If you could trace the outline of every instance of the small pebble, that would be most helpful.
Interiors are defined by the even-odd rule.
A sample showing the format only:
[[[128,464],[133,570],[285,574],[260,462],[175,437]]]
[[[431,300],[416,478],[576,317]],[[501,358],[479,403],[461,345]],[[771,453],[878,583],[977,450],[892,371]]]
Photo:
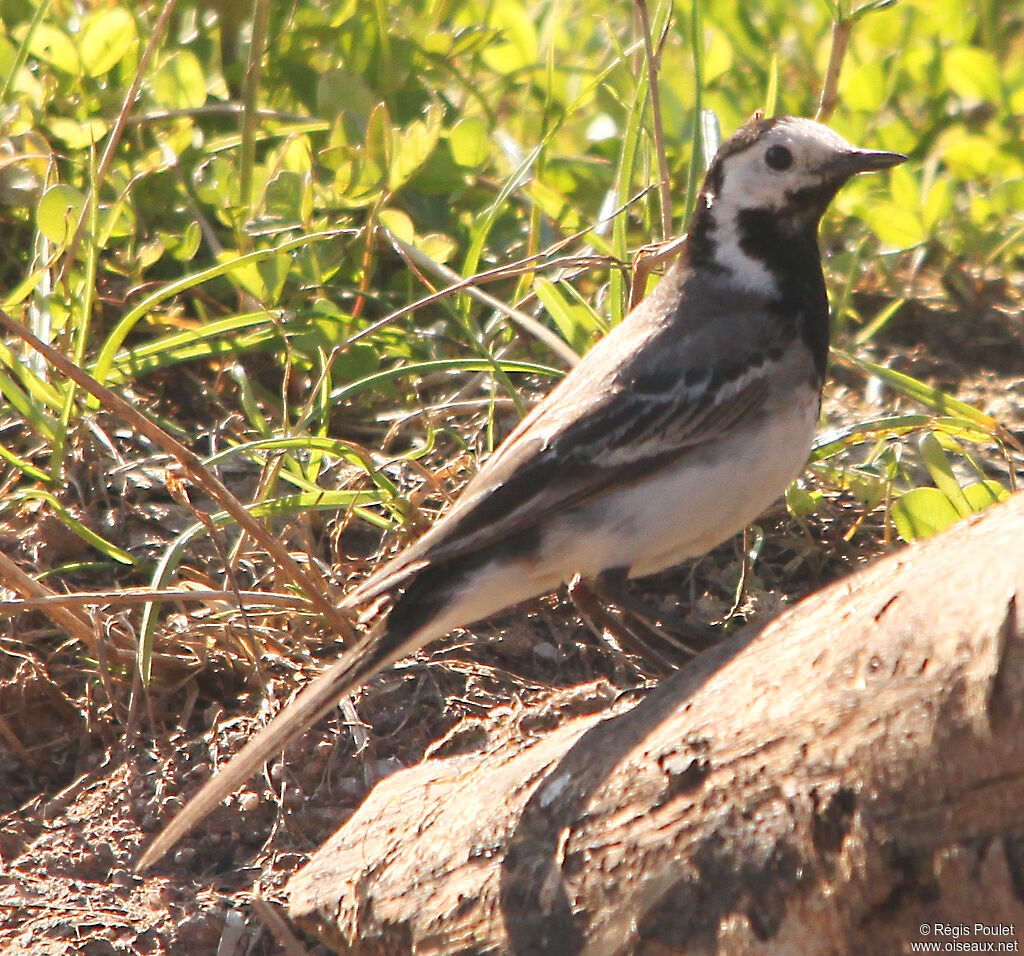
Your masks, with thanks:
[[[396,757],[392,756],[376,762],[375,767],[377,779],[383,779],[403,768],[401,761]]]
[[[554,645],[546,641],[542,641],[535,645],[533,651],[535,657],[542,661],[552,663],[558,662],[560,655],[559,649]]]
[[[346,798],[355,799],[360,798],[366,793],[366,785],[362,780],[354,777],[344,777],[337,780],[333,786],[335,792],[342,798]]]

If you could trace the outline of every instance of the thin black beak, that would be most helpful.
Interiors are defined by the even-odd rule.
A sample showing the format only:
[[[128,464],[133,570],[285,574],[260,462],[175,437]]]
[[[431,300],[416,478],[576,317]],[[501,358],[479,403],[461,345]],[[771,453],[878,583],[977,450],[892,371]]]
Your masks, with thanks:
[[[906,161],[907,155],[894,152],[867,150],[858,149],[839,158],[835,163],[836,171],[848,176],[862,172],[883,170],[893,167]]]

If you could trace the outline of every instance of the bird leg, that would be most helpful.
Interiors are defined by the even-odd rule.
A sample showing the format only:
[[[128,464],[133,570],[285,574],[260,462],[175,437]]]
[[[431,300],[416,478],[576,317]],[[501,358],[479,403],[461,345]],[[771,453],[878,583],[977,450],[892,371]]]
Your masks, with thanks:
[[[627,586],[628,568],[617,568],[604,571],[594,579],[584,582],[578,575],[569,583],[569,593],[581,615],[594,633],[603,641],[606,633],[610,634],[620,650],[628,651],[665,674],[678,666],[651,645],[650,637],[656,637],[688,657],[694,656],[715,642],[718,637],[709,628],[694,624],[681,614],[664,610],[631,594]],[[617,608],[621,617],[611,613],[609,607]]]
[[[595,594],[607,604],[611,604],[639,622],[649,631],[688,656],[694,656],[718,641],[718,636],[709,628],[692,622],[679,612],[667,611],[635,596],[628,588],[628,568],[616,568],[603,571],[590,586]]]
[[[607,605],[592,589],[593,582],[585,582],[580,575],[575,575],[568,585],[569,595],[583,620],[600,642],[618,654],[625,656],[627,651],[639,659],[654,674],[644,676],[663,676],[675,669],[675,665],[654,649],[644,640],[624,621],[612,614]],[[636,669],[637,663],[631,660],[631,665]],[[609,634],[615,643],[608,641]]]

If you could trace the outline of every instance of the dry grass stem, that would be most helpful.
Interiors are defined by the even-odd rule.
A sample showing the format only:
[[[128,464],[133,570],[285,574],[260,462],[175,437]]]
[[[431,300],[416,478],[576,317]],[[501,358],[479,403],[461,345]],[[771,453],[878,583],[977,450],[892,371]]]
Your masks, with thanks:
[[[354,640],[354,632],[348,620],[330,601],[321,589],[321,583],[302,569],[292,557],[284,543],[266,529],[229,490],[226,486],[207,469],[196,455],[115,393],[100,383],[56,350],[44,343],[6,312],[0,309],[0,323],[43,355],[54,367],[96,398],[105,406],[176,459],[188,476],[221,505],[252,538],[270,554],[280,572],[296,585],[325,618],[329,626],[347,641]]]

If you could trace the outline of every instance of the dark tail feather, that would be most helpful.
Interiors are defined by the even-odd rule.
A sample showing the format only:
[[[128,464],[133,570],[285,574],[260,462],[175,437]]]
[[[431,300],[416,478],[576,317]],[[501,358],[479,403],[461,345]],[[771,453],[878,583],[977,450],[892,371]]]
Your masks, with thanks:
[[[218,804],[245,783],[273,754],[278,753],[330,711],[342,697],[357,689],[390,664],[416,651],[425,641],[414,640],[420,627],[415,624],[416,615],[401,614],[393,624],[390,616],[364,639],[323,672],[232,758],[223,769],[208,780],[148,847],[135,866],[138,871],[156,862],[190,830],[204,820]],[[404,603],[400,595],[396,607]]]
[[[451,582],[443,579],[447,576],[429,566],[414,578],[407,591],[398,595],[386,619],[358,644],[304,688],[293,701],[235,755],[224,768],[207,781],[148,847],[136,865],[136,870],[142,870],[158,860],[172,847],[257,771],[268,760],[328,713],[342,697],[352,692],[392,663],[414,652],[434,635],[428,633],[420,637],[436,611],[450,595]]]
[[[144,869],[158,860],[211,812],[220,802],[228,797],[256,772],[265,762],[327,713],[341,697],[369,678],[374,672],[366,667],[364,654],[371,635],[315,679],[279,714],[235,755],[227,765],[206,782],[149,846],[136,865],[136,870]]]

